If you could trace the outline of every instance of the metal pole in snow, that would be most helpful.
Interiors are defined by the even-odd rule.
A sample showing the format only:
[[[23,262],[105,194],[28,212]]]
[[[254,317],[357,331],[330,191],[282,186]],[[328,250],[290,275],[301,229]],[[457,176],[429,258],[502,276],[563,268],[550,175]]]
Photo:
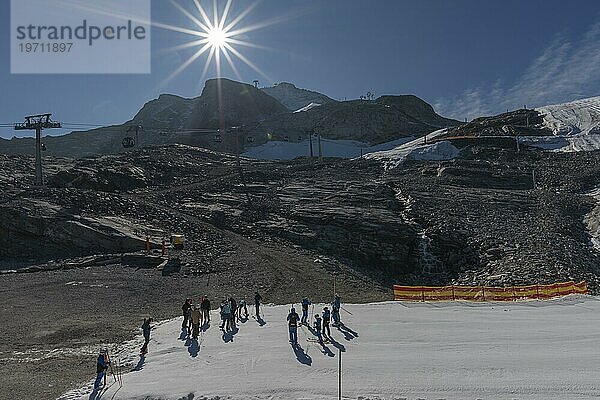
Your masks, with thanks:
[[[342,352],[340,348],[339,350],[339,356],[338,375],[338,400],[341,400],[342,398]]]

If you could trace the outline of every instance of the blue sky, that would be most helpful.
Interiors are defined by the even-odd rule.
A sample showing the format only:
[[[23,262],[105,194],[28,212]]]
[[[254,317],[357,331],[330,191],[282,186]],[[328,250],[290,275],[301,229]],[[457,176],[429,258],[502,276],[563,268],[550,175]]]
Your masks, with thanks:
[[[257,78],[262,86],[284,81],[292,82],[300,87],[319,91],[337,99],[356,98],[370,90],[377,96],[385,94],[415,94],[432,104],[440,114],[459,119],[497,113],[526,105],[530,107],[600,95],[600,0],[499,0],[495,1],[467,0],[362,1],[354,0],[262,0],[240,23],[241,27],[268,21],[277,21],[271,25],[244,34],[244,40],[269,48],[236,47],[262,71],[262,75],[238,60],[236,64],[243,81],[250,83]],[[166,77],[193,53],[193,48],[166,54],[160,50],[191,40],[189,35],[156,28],[152,29],[152,74],[143,75],[11,75],[9,54],[10,42],[10,0],[0,0],[0,73],[0,124],[18,122],[29,113],[52,112],[57,120],[73,123],[113,124],[127,121],[148,101],[165,92],[192,98],[200,94],[203,84],[204,55],[174,79],[165,84]],[[154,21],[192,28],[193,24],[167,0],[152,0],[152,16]],[[245,0],[234,0],[230,15],[235,16],[255,2]],[[222,76],[238,80],[231,68],[223,67]],[[194,8],[189,0],[175,0],[192,13]],[[7,128],[0,128],[0,137],[12,137],[15,132]],[[205,78],[215,77],[216,71],[211,66]],[[202,4],[212,8],[212,2],[203,0]]]

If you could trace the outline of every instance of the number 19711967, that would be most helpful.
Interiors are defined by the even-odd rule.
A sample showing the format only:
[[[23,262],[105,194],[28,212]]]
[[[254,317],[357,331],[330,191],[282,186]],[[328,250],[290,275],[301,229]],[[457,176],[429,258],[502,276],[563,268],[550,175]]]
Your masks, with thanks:
[[[68,43],[60,42],[52,43],[30,42],[24,43],[19,43],[19,48],[22,53],[61,53],[70,52],[70,51],[74,43]]]

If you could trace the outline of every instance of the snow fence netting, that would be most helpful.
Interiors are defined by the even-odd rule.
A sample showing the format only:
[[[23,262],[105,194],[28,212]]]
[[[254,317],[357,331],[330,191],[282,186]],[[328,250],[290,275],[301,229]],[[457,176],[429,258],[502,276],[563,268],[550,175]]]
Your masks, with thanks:
[[[573,281],[542,285],[513,286],[505,287],[471,286],[460,286],[456,285],[446,286],[408,286],[394,285],[393,289],[394,293],[394,300],[401,301],[452,301],[456,300],[475,301],[512,301],[524,299],[547,299],[564,296],[572,294],[588,294],[587,283],[584,281],[577,283]]]

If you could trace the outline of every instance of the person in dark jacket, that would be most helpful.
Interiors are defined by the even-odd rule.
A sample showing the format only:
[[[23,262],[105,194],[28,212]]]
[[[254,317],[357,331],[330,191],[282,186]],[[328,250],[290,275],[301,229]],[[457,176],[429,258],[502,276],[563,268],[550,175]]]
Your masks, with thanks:
[[[151,328],[150,323],[152,322],[152,318],[148,318],[147,320],[145,317],[143,323],[141,327],[144,338],[144,343],[140,351],[140,354],[145,355],[148,351],[148,346],[150,339],[150,334]]]
[[[331,314],[328,308],[329,307],[324,307],[323,311],[322,324],[323,322],[322,331],[324,337],[329,337],[331,336],[330,327],[330,322]],[[326,336],[326,332],[327,330],[327,334]]]
[[[260,303],[262,299],[262,298],[258,292],[257,290],[254,297],[255,303],[256,318],[259,319],[260,319]]]
[[[205,296],[203,296],[200,306],[202,313],[202,315],[203,323],[207,323],[210,322],[210,313],[211,305],[209,299]]]
[[[229,324],[232,329],[235,327],[236,321],[237,308],[237,304],[233,297],[232,296],[229,300],[231,313],[230,316],[230,324]]]
[[[225,330],[226,332],[230,330],[231,310],[231,306],[228,300],[223,300],[220,307],[222,309],[220,310],[222,322],[220,328]]]
[[[241,314],[242,310],[243,309],[245,316],[246,319],[248,319],[249,314],[247,308],[246,302],[244,299],[240,299],[238,303],[238,314],[237,312],[238,318],[241,318]]]
[[[313,325],[319,343],[323,344],[323,340],[321,330],[321,318],[319,314],[318,313],[314,316],[315,318],[315,320]]]
[[[94,383],[94,391],[100,388],[103,377],[104,378],[109,364],[107,352],[107,349],[101,349],[97,358],[97,375],[96,379]],[[106,379],[104,379],[104,385],[106,385]]]
[[[188,298],[187,298],[182,306],[183,320],[182,326],[182,330],[187,330],[189,334],[189,325],[190,325],[189,321],[191,310],[192,303],[192,299]]]
[[[300,318],[298,314],[296,312],[294,307],[292,307],[287,317],[289,332],[290,340],[289,340],[292,345],[297,345],[297,334],[298,322]]]
[[[303,298],[301,303],[302,307],[302,314],[301,323],[305,325],[308,325],[308,308],[311,303],[309,299],[305,297],[306,298]]]
[[[337,294],[335,294],[335,297],[333,302],[332,303],[332,314],[333,322],[334,320],[333,326],[339,326],[341,322],[340,319],[341,297]]]

